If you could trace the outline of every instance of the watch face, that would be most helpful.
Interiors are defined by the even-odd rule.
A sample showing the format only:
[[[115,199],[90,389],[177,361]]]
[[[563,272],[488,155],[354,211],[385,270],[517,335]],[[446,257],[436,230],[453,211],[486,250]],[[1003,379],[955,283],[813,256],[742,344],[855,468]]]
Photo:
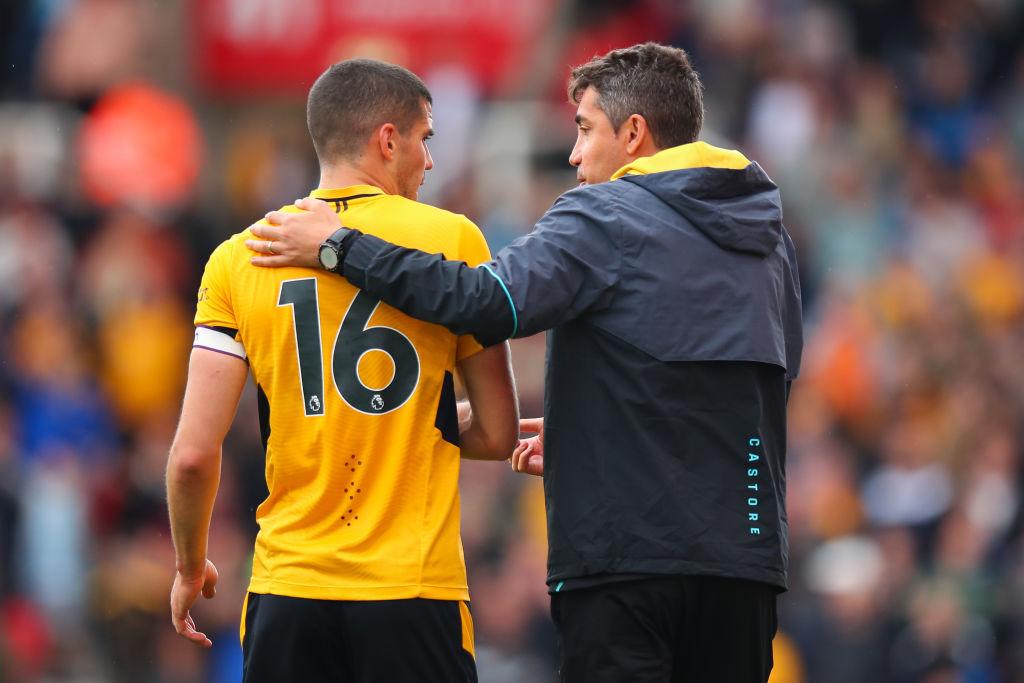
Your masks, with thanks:
[[[328,245],[321,245],[319,252],[319,261],[323,268],[333,271],[338,266],[338,253]]]

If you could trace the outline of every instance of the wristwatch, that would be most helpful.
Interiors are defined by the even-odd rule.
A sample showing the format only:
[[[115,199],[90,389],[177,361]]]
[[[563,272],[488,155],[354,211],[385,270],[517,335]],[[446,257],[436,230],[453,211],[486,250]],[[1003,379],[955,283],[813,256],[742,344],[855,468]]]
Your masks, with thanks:
[[[320,245],[318,253],[318,261],[325,270],[335,273],[340,273],[342,269],[346,252],[352,241],[362,234],[359,230],[342,227],[336,231]]]

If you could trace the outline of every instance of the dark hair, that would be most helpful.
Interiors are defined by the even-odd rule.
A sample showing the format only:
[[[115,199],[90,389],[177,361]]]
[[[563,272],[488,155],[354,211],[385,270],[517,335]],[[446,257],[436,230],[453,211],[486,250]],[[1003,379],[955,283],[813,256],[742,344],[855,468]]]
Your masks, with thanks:
[[[631,114],[644,116],[656,146],[663,149],[697,141],[703,122],[702,84],[685,50],[648,42],[630,47],[614,50],[573,69],[568,80],[568,94],[571,102],[578,105],[587,87],[594,87],[598,97],[598,105],[607,116],[616,131]]]
[[[423,102],[432,103],[431,95],[421,79],[405,68],[376,60],[360,58],[342,61],[331,66],[319,77],[310,89],[307,102],[307,124],[320,163],[329,163],[341,159],[352,159],[360,153],[370,133],[384,123],[392,123],[401,131],[414,123],[423,114]]]

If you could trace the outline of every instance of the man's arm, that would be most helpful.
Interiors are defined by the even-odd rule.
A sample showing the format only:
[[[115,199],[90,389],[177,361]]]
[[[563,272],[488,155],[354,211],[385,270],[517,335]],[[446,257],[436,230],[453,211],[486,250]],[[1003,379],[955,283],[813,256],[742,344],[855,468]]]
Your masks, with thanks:
[[[460,403],[458,407],[460,446],[463,458],[482,460],[505,460],[509,458],[517,442],[519,421],[517,396],[511,367],[508,343],[501,343],[483,350],[458,362],[458,369],[465,385],[469,403]]]
[[[176,554],[176,574],[171,594],[172,623],[179,634],[201,646],[209,647],[213,644],[206,635],[197,631],[189,611],[200,592],[207,598],[213,598],[217,576],[216,568],[207,558],[207,540],[213,507],[219,485],[222,442],[232,422],[248,371],[247,365],[240,358],[201,348],[193,348],[191,355],[187,383],[179,425],[169,456],[167,471],[167,492],[170,526]]]
[[[446,327],[456,334],[471,334],[486,347],[511,337],[526,336],[554,327],[606,302],[617,278],[621,258],[617,214],[607,204],[585,205],[578,196],[560,198],[538,223],[533,232],[501,251],[494,260],[473,269],[462,262],[445,260],[443,256],[400,247],[370,235],[361,234],[347,244],[342,273],[351,283],[411,316]],[[337,216],[322,201],[307,199],[296,203],[305,213],[270,212],[266,217],[270,225],[253,225],[253,232],[264,239],[246,241],[248,247],[260,254],[274,254],[252,258],[254,264],[264,266],[309,265],[316,262],[316,250],[324,239],[338,229]]]

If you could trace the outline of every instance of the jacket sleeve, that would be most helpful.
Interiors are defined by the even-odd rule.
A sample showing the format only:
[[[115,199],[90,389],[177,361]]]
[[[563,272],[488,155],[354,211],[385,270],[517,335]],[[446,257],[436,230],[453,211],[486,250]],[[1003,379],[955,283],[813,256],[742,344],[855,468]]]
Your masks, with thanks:
[[[621,259],[617,219],[606,203],[577,190],[562,196],[537,224],[534,231],[501,250],[494,259],[473,269],[462,262],[445,260],[443,256],[397,246],[369,235],[361,235],[351,244],[344,263],[344,275],[353,284],[413,317],[445,326],[455,334],[472,334],[485,347],[512,337],[528,336],[558,325],[607,304],[618,275]]]

